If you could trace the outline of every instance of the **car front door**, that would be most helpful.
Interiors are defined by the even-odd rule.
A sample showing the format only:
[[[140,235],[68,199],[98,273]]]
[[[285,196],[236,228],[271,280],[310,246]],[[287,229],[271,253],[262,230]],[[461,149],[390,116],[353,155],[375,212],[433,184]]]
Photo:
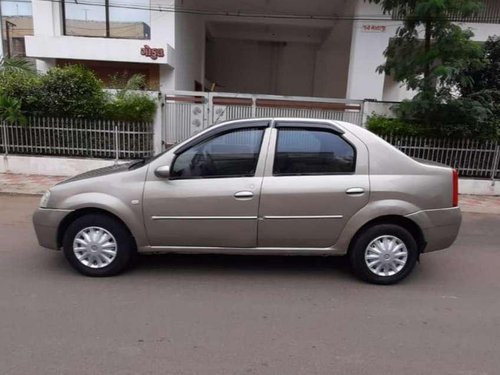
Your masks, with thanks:
[[[368,154],[366,146],[355,137],[340,133],[328,125],[294,122],[278,122],[272,132],[268,157],[261,195],[261,201],[259,213],[258,247],[299,248],[325,248],[333,245],[349,218],[367,203],[369,195]]]
[[[267,146],[269,139],[268,123],[250,123],[245,127],[220,132],[193,145],[172,158],[170,165],[170,177],[167,179],[157,178],[151,170],[145,185],[144,202],[144,218],[151,246],[220,247],[228,247],[243,248],[256,246],[258,207]],[[151,169],[157,169],[161,164],[156,163]]]

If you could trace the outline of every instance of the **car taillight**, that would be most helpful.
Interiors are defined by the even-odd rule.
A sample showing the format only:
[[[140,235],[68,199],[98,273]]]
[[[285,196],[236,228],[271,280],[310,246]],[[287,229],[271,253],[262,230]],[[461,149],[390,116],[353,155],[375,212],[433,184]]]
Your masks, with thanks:
[[[457,170],[453,170],[453,207],[457,207],[458,206],[459,196],[459,186],[458,188],[459,183],[458,174]]]

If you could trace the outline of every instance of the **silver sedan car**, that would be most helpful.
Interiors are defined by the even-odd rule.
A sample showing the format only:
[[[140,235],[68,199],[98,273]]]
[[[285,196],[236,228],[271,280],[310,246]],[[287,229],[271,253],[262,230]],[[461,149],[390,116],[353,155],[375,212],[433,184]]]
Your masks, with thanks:
[[[61,249],[71,265],[81,273],[91,276],[109,276],[123,271],[137,253],[198,253],[348,256],[354,271],[360,278],[373,283],[388,284],[400,281],[411,272],[421,254],[449,247],[456,238],[462,221],[458,203],[458,176],[453,169],[412,159],[362,127],[343,122],[308,119],[268,118],[227,122],[210,128],[150,159],[91,171],[69,179],[53,187],[43,197],[33,219],[39,243],[46,248]]]

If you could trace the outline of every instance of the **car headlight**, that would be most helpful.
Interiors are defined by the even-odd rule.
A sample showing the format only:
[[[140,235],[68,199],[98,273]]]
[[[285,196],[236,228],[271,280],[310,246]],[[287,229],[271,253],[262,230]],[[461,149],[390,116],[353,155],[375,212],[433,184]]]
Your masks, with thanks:
[[[46,191],[43,195],[40,201],[40,208],[46,208],[48,205],[49,200],[50,196],[50,191]]]

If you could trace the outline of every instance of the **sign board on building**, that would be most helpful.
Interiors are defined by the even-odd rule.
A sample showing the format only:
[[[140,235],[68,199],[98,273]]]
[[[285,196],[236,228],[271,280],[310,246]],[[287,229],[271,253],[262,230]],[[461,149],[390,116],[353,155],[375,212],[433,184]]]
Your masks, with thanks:
[[[388,26],[383,25],[371,24],[366,24],[362,25],[362,30],[363,32],[382,33],[386,31],[387,27]]]
[[[164,49],[162,48],[152,48],[147,45],[143,45],[145,46],[141,48],[140,52],[143,56],[151,58],[152,60],[156,60],[157,58],[161,58],[165,56]]]

